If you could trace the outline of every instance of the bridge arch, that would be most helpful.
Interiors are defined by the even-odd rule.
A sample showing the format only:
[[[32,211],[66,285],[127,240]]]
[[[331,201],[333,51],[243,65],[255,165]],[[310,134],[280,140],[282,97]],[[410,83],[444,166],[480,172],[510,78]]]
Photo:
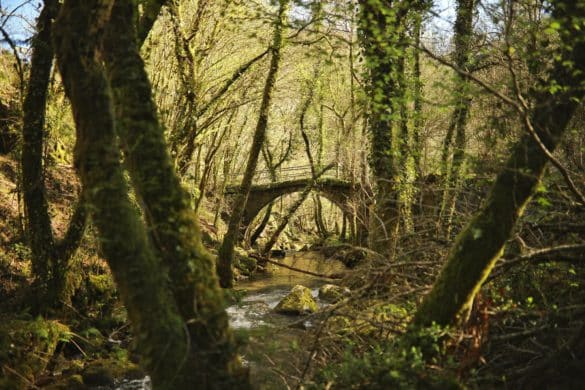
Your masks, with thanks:
[[[310,179],[305,178],[265,184],[253,185],[251,189],[241,222],[240,229],[240,237],[243,237],[250,225],[261,210],[270,203],[282,196],[304,191]],[[319,178],[314,188],[319,194],[333,203],[342,210],[350,215],[355,214],[355,209],[352,203],[354,193],[357,188],[350,182],[332,178]],[[229,209],[232,209],[233,201],[240,190],[240,186],[230,186],[226,188],[225,194]],[[227,219],[227,215],[223,215],[224,219]]]

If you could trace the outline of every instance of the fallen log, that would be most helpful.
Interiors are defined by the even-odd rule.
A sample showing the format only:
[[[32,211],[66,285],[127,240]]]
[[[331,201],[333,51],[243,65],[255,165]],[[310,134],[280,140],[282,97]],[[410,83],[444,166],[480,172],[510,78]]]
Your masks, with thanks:
[[[341,279],[346,275],[344,273],[328,274],[322,274],[300,269],[295,267],[284,264],[270,259],[264,256],[257,254],[253,253],[248,255],[255,259],[260,263],[265,263],[263,264],[269,263],[275,265],[297,272],[321,278],[332,279],[336,280]]]

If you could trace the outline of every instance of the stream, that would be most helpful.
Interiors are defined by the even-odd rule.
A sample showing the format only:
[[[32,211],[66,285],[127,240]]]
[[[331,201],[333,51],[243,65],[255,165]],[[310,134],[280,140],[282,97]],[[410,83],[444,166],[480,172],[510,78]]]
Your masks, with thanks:
[[[257,274],[248,280],[239,281],[236,286],[236,290],[244,290],[245,294],[238,303],[228,307],[226,310],[230,318],[230,326],[234,329],[237,338],[243,340],[242,362],[251,369],[251,379],[255,388],[263,389],[282,388],[285,384],[283,373],[298,374],[306,356],[306,351],[299,350],[298,341],[306,332],[302,329],[287,326],[298,321],[300,317],[278,314],[273,312],[274,307],[290,292],[293,286],[300,284],[311,289],[319,307],[327,305],[318,299],[318,288],[331,281],[270,264],[268,264],[266,273]],[[327,259],[319,252],[293,252],[278,261],[286,265],[320,274],[328,274],[341,272],[346,268],[339,260]],[[124,390],[151,389],[149,377],[147,377],[141,380],[127,381],[118,384],[117,389]],[[310,320],[303,323],[306,328],[311,326]]]
[[[272,309],[290,292],[293,286],[299,284],[311,289],[319,307],[326,305],[317,298],[319,287],[331,281],[270,264],[269,272],[255,275],[252,279],[238,282],[236,288],[246,292],[244,298],[239,303],[226,308],[230,319],[230,324],[233,329],[252,329],[264,326],[285,326],[289,323],[297,321],[298,317],[273,313]],[[319,252],[295,252],[278,261],[286,265],[312,272],[322,274],[329,274],[342,272],[345,268],[342,262],[331,259],[326,260]]]
[[[300,326],[296,326],[302,317],[279,314],[273,312],[274,307],[298,284],[310,288],[320,308],[328,305],[318,299],[318,291],[321,286],[332,281],[269,264],[269,272],[256,275],[249,280],[237,282],[236,288],[247,292],[240,302],[227,308],[231,325],[237,337],[242,339],[243,347],[241,351],[243,363],[250,368],[250,376],[253,387],[259,389],[276,389],[294,387],[296,383],[289,383],[287,378],[300,376],[308,356],[308,350],[303,340],[308,334],[303,328],[309,328],[313,325],[308,319]],[[342,272],[347,268],[339,261],[326,258],[318,252],[294,252],[277,261],[289,266],[320,274],[329,274]],[[295,323],[294,327],[288,326]]]

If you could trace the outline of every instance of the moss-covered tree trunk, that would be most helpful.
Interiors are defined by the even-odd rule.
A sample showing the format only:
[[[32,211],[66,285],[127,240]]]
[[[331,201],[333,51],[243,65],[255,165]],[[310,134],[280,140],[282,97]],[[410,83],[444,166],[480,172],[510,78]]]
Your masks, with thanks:
[[[456,93],[455,100],[455,107],[443,146],[441,166],[443,179],[445,184],[440,211],[439,228],[444,229],[445,236],[450,237],[452,219],[455,209],[456,194],[461,183],[461,178],[464,173],[465,158],[467,141],[466,128],[472,101],[469,90],[470,82],[466,77],[456,73],[455,78]],[[469,72],[473,32],[473,18],[477,0],[459,0],[457,6],[457,15],[454,27],[455,56],[455,63],[458,68]],[[455,136],[451,160],[449,163],[450,148]]]
[[[37,22],[37,32],[32,41],[32,50],[29,80],[23,107],[23,124],[21,157],[23,198],[25,207],[27,234],[31,249],[32,269],[39,290],[36,291],[35,304],[39,305],[35,311],[57,307],[62,299],[68,299],[63,295],[66,289],[68,262],[80,242],[85,226],[86,214],[82,196],[74,211],[72,219],[64,239],[60,243],[55,242],[48,210],[48,203],[45,192],[43,157],[45,134],[45,113],[50,75],[53,57],[52,36],[52,21],[56,16],[59,7],[57,1],[46,0]]]
[[[71,100],[77,133],[75,152],[75,164],[92,210],[93,221],[98,230],[99,241],[112,272],[122,299],[128,311],[141,361],[151,376],[155,387],[163,389],[185,388],[174,384],[182,384],[183,377],[178,374],[181,368],[192,363],[187,352],[189,343],[179,311],[167,289],[167,278],[161,264],[150,249],[146,232],[140,218],[128,196],[128,190],[120,163],[121,157],[114,130],[114,117],[110,93],[103,69],[97,59],[98,33],[107,21],[112,3],[105,1],[67,0],[62,7],[59,17],[56,22],[54,42],[60,70],[67,94]]]
[[[240,223],[244,212],[260,152],[264,143],[270,109],[272,92],[274,88],[279,67],[283,42],[283,32],[288,10],[289,0],[280,0],[278,14],[274,24],[273,40],[271,49],[272,55],[269,69],[264,88],[258,121],[253,138],[251,148],[239,193],[234,201],[227,232],[218,253],[217,271],[220,278],[221,287],[228,288],[233,286],[233,275],[232,266],[234,255],[234,248],[240,234]]]
[[[422,15],[415,15],[414,36],[415,42],[413,56],[413,76],[414,80],[413,84],[413,108],[414,112],[412,137],[414,166],[418,177],[422,176],[422,168],[421,163],[423,150],[423,146],[421,138],[421,133],[423,129],[424,123],[422,100],[423,86],[421,75],[420,50],[419,51],[421,35]]]
[[[270,202],[259,225],[258,226],[254,231],[250,237],[250,244],[251,246],[255,245],[255,244],[267,226],[271,216],[273,206],[274,202]]]
[[[55,17],[57,10],[57,1],[46,1],[37,22],[37,32],[32,41],[31,67],[28,86],[23,107],[23,125],[21,162],[22,166],[22,175],[23,197],[25,208],[27,232],[32,254],[32,270],[35,276],[44,284],[48,283],[54,258],[54,240],[45,192],[43,161],[43,153],[45,118],[45,109],[47,98],[49,80],[53,57],[53,51],[51,41],[51,20]]]
[[[395,156],[396,148],[393,135],[393,131],[396,115],[393,99],[396,95],[397,84],[396,75],[397,66],[396,49],[398,45],[399,29],[407,11],[407,6],[399,6],[391,0],[360,0],[360,10],[358,22],[367,69],[369,73],[368,88],[369,106],[368,123],[371,136],[371,149],[370,162],[376,185],[375,205],[371,215],[369,238],[371,248],[390,257],[394,251],[399,225],[398,193],[396,187],[396,181],[398,168]]]
[[[466,320],[476,294],[501,255],[515,225],[535,191],[543,175],[548,160],[535,136],[529,133],[522,137],[513,150],[503,170],[498,176],[482,208],[459,235],[453,245],[445,265],[437,279],[430,294],[425,297],[414,318],[414,324],[421,326],[435,322],[442,325]],[[561,45],[547,82],[540,86],[534,100],[534,109],[526,114],[538,137],[549,151],[554,151],[585,93],[585,37],[581,30],[585,20],[585,3],[569,1],[553,1],[553,17],[560,26]],[[552,93],[549,86],[562,86],[562,92]]]
[[[176,388],[183,388],[196,385],[206,388],[248,387],[246,372],[241,370],[232,334],[228,325],[228,318],[223,305],[223,295],[215,275],[213,259],[202,246],[196,214],[191,208],[189,195],[181,185],[166,146],[163,130],[158,121],[149,81],[136,42],[136,35],[132,21],[136,5],[130,0],[115,0],[111,18],[107,27],[104,40],[104,55],[108,77],[113,95],[117,129],[125,155],[125,162],[143,209],[152,241],[170,276],[170,286],[189,335],[190,345],[188,360],[190,364],[182,366]]]
[[[411,135],[412,129],[409,122],[411,114],[409,108],[410,103],[409,88],[410,81],[406,71],[407,59],[407,53],[410,39],[404,30],[400,34],[398,50],[401,54],[398,55],[397,62],[397,90],[395,103],[399,118],[398,123],[399,164],[400,170],[398,191],[399,190],[399,208],[403,227],[405,232],[410,233],[414,233],[414,223],[412,213],[412,208],[414,201],[414,183],[415,175],[413,154],[415,154]]]
[[[143,12],[139,15],[137,15],[137,37],[140,47],[148,36],[148,35],[160,13],[162,7],[167,4],[170,0],[142,0],[138,2],[141,6]]]

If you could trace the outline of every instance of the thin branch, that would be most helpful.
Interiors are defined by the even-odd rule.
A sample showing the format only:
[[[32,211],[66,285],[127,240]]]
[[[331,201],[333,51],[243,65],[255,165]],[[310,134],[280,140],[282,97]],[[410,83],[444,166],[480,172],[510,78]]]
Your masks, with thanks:
[[[341,279],[345,276],[343,273],[333,274],[322,274],[300,269],[295,267],[291,266],[269,259],[268,257],[256,254],[250,254],[249,256],[256,259],[261,262],[265,262],[279,266],[293,271],[313,276],[321,278],[336,280]]]
[[[24,94],[24,84],[25,86],[24,77],[24,73],[22,65],[22,62],[18,53],[18,50],[16,45],[4,28],[0,26],[0,31],[5,41],[8,43],[12,50],[15,58],[18,70],[19,79],[20,83],[20,88],[21,96],[25,95]]]
[[[490,277],[486,282],[487,283],[504,274],[512,267],[526,262],[537,263],[551,261],[558,261],[573,262],[578,261],[583,262],[585,259],[585,244],[569,244],[535,250],[531,251],[527,254],[521,255],[509,260],[502,260]]]
[[[240,66],[225,83],[213,97],[201,108],[195,114],[196,118],[200,118],[218,99],[226,93],[229,89],[250,67],[269,53],[271,49],[267,49],[246,63]]]
[[[522,96],[517,96],[519,101],[513,99],[497,90],[471,73],[460,68],[448,61],[436,55],[423,46],[419,48],[431,58],[442,64],[451,68],[461,75],[470,79],[487,91],[515,109],[520,114],[529,133],[547,158],[559,171],[569,186],[570,189],[578,200],[581,206],[585,206],[585,196],[579,191],[566,168],[552,154],[544,144],[533,126],[529,116],[529,111],[526,102]]]

